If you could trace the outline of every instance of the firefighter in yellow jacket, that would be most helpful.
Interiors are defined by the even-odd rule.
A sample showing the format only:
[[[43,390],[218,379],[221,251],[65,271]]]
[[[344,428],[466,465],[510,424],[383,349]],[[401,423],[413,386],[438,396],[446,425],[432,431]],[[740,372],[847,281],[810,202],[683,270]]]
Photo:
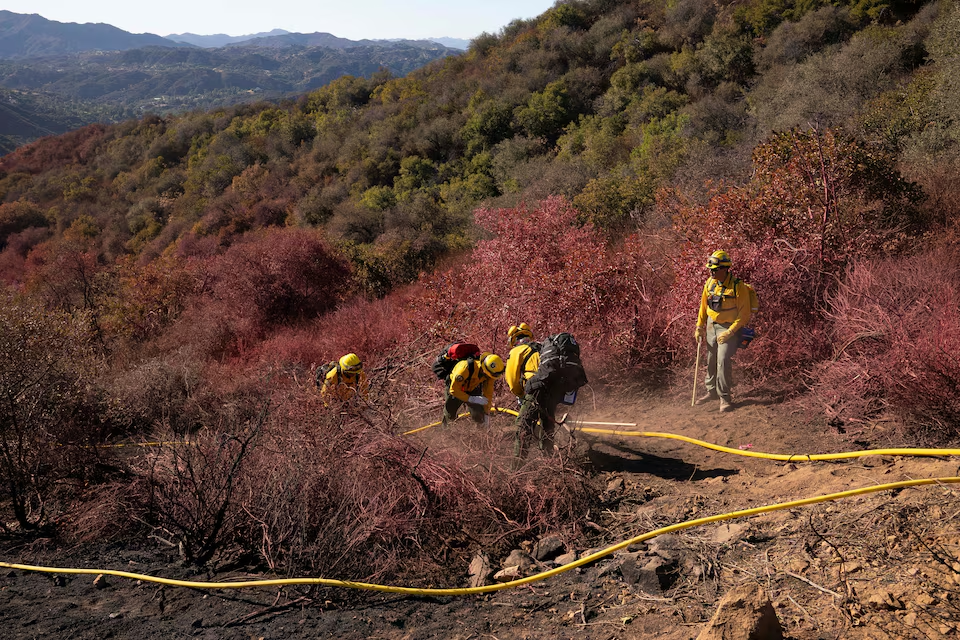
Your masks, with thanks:
[[[457,362],[450,375],[450,384],[446,389],[443,416],[443,423],[456,419],[458,411],[462,405],[466,404],[472,419],[479,424],[487,424],[493,407],[494,386],[495,380],[503,375],[505,366],[501,358],[495,354],[487,352],[481,354],[479,359],[468,358]]]
[[[534,342],[532,331],[527,323],[521,323],[516,326],[511,326],[508,332],[508,338],[510,350],[506,365],[505,379],[511,391],[521,402],[526,394],[524,388],[526,381],[535,374],[539,366],[539,343]]]
[[[341,400],[348,400],[359,395],[365,399],[368,393],[368,382],[360,359],[354,352],[341,357],[325,374],[321,390],[321,397],[335,397]]]
[[[697,344],[706,337],[707,349],[707,374],[705,382],[707,393],[698,399],[698,404],[719,399],[721,412],[732,411],[732,389],[734,385],[732,369],[732,359],[740,344],[740,330],[749,323],[751,312],[750,296],[746,287],[736,287],[736,280],[731,273],[732,261],[725,251],[717,250],[709,258],[706,265],[711,274],[703,288],[695,333]]]

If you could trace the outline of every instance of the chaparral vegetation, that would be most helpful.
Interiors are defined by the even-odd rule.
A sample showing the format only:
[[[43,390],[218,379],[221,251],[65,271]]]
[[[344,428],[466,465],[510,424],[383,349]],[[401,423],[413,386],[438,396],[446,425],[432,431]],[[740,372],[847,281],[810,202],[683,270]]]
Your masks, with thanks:
[[[429,362],[443,346],[463,338],[504,355],[506,328],[523,320],[541,334],[570,331],[579,339],[592,384],[665,394],[689,379],[696,348],[692,335],[706,256],[719,247],[732,253],[735,273],[756,287],[762,302],[754,344],[737,358],[739,376],[793,381],[802,406],[839,426],[896,417],[910,443],[954,443],[960,435],[960,195],[960,4],[954,1],[870,0],[837,1],[562,0],[542,15],[476,38],[467,53],[437,61],[404,77],[340,78],[298,99],[92,126],[23,146],[0,160],[0,529],[13,536],[40,532],[73,540],[123,540],[151,531],[175,541],[186,562],[201,566],[229,556],[280,573],[433,583],[457,573],[479,547],[504,550],[554,529],[581,532],[594,501],[577,456],[529,461],[520,473],[497,439],[477,429],[448,449],[423,449],[401,432],[440,419],[440,383],[430,374]],[[350,352],[360,355],[372,384],[368,402],[321,399],[313,383],[316,366]],[[146,441],[173,442],[136,451],[103,445]]]

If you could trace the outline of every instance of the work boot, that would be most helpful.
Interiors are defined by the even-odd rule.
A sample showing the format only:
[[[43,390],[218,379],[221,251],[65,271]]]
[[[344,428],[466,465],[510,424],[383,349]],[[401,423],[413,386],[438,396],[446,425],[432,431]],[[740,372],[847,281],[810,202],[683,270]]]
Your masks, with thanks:
[[[720,407],[719,412],[729,412],[733,410],[733,406],[731,402],[722,398],[720,400]]]
[[[720,397],[716,392],[711,391],[701,396],[696,400],[696,404],[699,405],[709,402],[718,400]]]

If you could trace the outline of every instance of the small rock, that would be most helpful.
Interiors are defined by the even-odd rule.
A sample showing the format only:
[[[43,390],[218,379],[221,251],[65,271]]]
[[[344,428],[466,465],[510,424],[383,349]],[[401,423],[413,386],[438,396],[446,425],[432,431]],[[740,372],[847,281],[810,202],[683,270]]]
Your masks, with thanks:
[[[470,587],[474,588],[486,585],[488,579],[493,571],[487,555],[479,552],[473,559],[469,567],[470,583]]]
[[[757,584],[745,584],[734,588],[723,597],[713,618],[697,637],[697,640],[783,640],[783,631],[774,609],[768,597]]]
[[[115,613],[110,613],[108,617],[111,619],[117,619],[121,617],[122,617],[122,613],[118,612],[113,612]]]
[[[574,550],[565,554],[558,556],[554,559],[557,565],[561,566],[569,564],[576,561],[578,559],[577,554]]]
[[[202,618],[197,618],[199,619],[195,619],[191,624],[191,627],[196,628],[200,628],[203,626],[203,622]]]
[[[99,589],[103,589],[109,586],[103,574],[98,574],[92,583],[95,588]]]
[[[518,566],[524,569],[534,566],[535,562],[532,556],[523,550],[515,549],[509,555],[501,564],[501,568],[505,568],[514,566]]]
[[[541,561],[552,559],[559,555],[564,549],[564,544],[560,537],[555,535],[550,535],[542,538],[533,545],[532,554],[535,559]]]
[[[720,544],[728,543],[741,537],[743,533],[747,529],[747,525],[738,523],[722,523],[716,529],[712,537],[713,542]]]
[[[606,488],[606,492],[610,494],[617,494],[621,493],[624,489],[624,481],[621,477],[616,477],[609,481]]]
[[[508,582],[517,579],[521,577],[521,569],[519,565],[505,568],[494,574],[493,579],[499,582]]]

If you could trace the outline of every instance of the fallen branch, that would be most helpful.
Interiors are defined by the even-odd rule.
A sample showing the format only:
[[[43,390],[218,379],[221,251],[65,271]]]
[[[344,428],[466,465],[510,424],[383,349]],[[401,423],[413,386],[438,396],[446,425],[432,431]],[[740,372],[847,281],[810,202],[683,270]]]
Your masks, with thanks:
[[[784,571],[783,573],[799,580],[806,583],[811,586],[823,592],[838,598],[843,599],[842,595],[834,591],[828,589],[819,585],[804,577],[789,571]]]

